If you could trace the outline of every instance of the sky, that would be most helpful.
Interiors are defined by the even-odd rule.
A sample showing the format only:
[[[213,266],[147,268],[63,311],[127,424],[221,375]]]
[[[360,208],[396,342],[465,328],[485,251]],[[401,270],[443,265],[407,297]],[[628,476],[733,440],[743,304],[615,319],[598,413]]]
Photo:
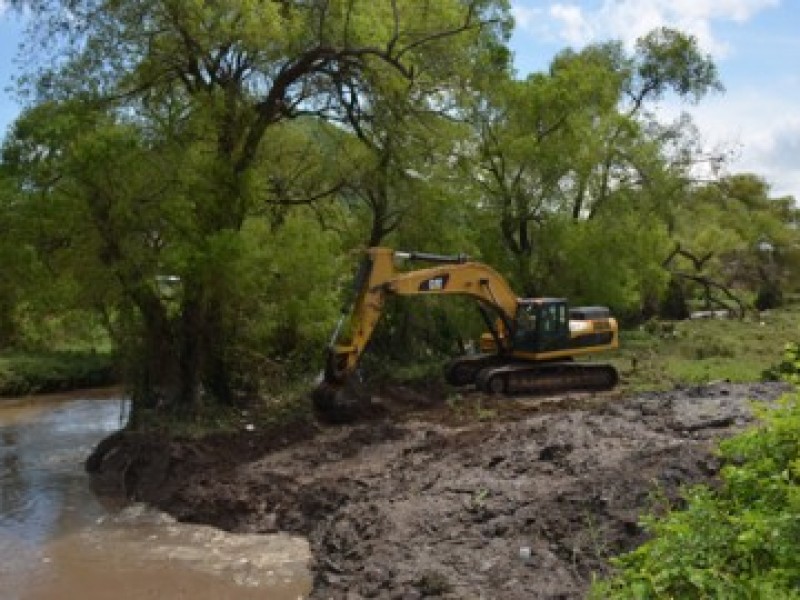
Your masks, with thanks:
[[[657,109],[664,119],[673,119],[684,110],[692,116],[708,149],[732,154],[727,172],[755,172],[770,183],[774,195],[792,194],[800,203],[800,0],[565,0],[558,2],[539,0],[511,0],[516,26],[511,42],[518,76],[546,69],[555,54],[566,47],[579,49],[588,44],[617,38],[631,48],[638,37],[659,26],[670,26],[695,35],[702,49],[714,58],[727,91],[704,98],[697,106],[679,104],[675,99],[666,99]],[[18,74],[25,59],[18,55],[17,47],[22,37],[22,22],[0,1],[0,136],[19,113],[20,107],[12,90],[14,75]]]
[[[18,115],[20,108],[11,89],[14,75],[19,71],[16,64],[17,48],[22,38],[21,23],[15,15],[6,9],[4,0],[0,0],[0,138],[4,135],[10,122]]]

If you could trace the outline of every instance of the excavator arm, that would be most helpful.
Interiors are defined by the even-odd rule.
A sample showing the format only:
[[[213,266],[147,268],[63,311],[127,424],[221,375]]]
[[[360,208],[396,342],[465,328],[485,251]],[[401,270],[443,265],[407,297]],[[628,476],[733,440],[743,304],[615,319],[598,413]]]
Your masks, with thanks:
[[[390,248],[374,247],[368,250],[356,276],[350,302],[346,303],[329,346],[325,377],[326,383],[335,384],[344,382],[355,370],[381,316],[387,296],[391,294],[405,296],[428,295],[457,295],[471,297],[490,309],[502,320],[507,331],[512,329],[518,298],[502,276],[485,264],[469,261],[465,256],[447,256],[410,252],[397,252]],[[432,267],[408,271],[397,271],[394,263],[401,259],[440,263]]]

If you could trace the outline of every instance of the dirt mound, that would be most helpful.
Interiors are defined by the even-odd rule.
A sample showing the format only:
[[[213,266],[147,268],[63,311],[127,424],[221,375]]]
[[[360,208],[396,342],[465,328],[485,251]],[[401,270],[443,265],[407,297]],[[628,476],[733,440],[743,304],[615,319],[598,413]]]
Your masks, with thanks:
[[[464,400],[480,406],[480,414],[445,405],[442,398],[412,399],[406,411],[388,410],[390,417],[353,426],[304,431],[284,438],[250,433],[191,442],[123,434],[109,440],[88,462],[98,481],[168,511],[183,520],[213,524],[232,531],[263,532],[282,530],[308,535],[314,552],[315,598],[416,598],[435,596],[450,598],[579,598],[585,593],[593,573],[604,573],[608,557],[639,544],[645,537],[638,524],[639,513],[676,502],[681,485],[710,480],[720,467],[710,449],[712,440],[749,421],[748,399],[773,399],[783,390],[779,384],[740,385],[722,384],[625,398],[608,395],[547,399],[520,398],[501,400],[472,396]],[[393,404],[391,393],[375,401]]]

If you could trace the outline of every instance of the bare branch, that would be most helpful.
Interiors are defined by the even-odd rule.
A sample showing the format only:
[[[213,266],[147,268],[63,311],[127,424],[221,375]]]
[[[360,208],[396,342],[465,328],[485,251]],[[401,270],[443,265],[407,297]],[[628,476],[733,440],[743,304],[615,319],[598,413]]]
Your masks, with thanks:
[[[470,4],[466,19],[463,25],[450,29],[430,34],[422,37],[407,45],[396,54],[396,60],[401,59],[403,55],[419,47],[434,41],[454,36],[463,32],[475,29],[481,29],[486,25],[497,22],[493,20],[486,21],[471,22],[474,15],[474,5]]]
[[[722,302],[712,297],[708,289],[712,288],[720,291],[737,305],[739,318],[743,318],[745,314],[745,307],[743,302],[725,286],[708,277],[681,272],[675,271],[671,272],[673,276],[699,283],[705,287],[707,291],[707,299],[714,302],[727,309],[730,308]]]
[[[390,55],[393,51],[399,38],[399,14],[397,5],[396,0],[391,0],[391,5],[393,17],[393,31],[392,36],[390,40],[387,45],[387,51]]]
[[[340,181],[322,191],[301,197],[291,197],[283,194],[278,200],[268,200],[267,204],[283,206],[311,205],[323,199],[331,196],[338,192],[345,187],[346,181]]]

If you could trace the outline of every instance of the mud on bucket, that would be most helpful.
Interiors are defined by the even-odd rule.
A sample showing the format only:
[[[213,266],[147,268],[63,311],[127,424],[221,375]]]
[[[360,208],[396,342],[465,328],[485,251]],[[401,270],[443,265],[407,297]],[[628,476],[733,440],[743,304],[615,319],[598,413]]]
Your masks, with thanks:
[[[360,385],[349,380],[343,383],[322,382],[311,392],[311,397],[317,417],[323,422],[341,424],[383,415],[386,410],[372,402],[370,394]]]

